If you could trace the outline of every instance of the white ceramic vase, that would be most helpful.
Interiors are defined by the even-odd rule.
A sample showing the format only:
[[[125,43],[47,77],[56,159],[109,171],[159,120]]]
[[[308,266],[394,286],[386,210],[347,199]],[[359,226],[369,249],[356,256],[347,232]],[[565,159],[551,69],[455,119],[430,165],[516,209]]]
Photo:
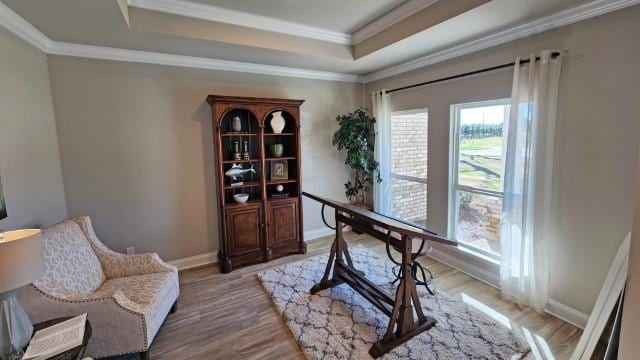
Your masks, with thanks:
[[[232,128],[234,132],[240,132],[242,129],[242,125],[240,117],[236,116],[232,118]]]
[[[274,133],[278,134],[282,133],[283,130],[285,126],[285,120],[282,116],[282,111],[277,111],[272,113],[272,117],[270,121],[270,125]]]

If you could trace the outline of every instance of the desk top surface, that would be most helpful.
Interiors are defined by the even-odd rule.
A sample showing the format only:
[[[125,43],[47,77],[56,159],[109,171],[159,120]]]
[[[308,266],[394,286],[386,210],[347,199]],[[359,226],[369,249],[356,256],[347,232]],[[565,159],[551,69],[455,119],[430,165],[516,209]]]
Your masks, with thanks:
[[[304,196],[317,201],[328,206],[332,207],[338,211],[351,215],[359,220],[364,221],[402,235],[455,246],[457,242],[438,235],[434,233],[415,226],[410,225],[397,220],[369,210],[350,204],[340,202],[305,192],[302,192]]]

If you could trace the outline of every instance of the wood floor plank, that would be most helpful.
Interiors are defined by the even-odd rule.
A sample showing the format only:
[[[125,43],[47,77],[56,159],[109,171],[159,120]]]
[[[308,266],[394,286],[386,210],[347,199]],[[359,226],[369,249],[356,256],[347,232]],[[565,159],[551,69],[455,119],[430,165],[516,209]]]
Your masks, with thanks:
[[[160,330],[151,348],[151,358],[155,360],[174,359],[304,359],[294,339],[255,275],[264,269],[316,255],[327,254],[333,237],[327,237],[308,243],[308,254],[288,256],[268,263],[238,269],[229,274],[221,274],[217,266],[213,265],[182,271],[180,275],[181,292],[178,311],[170,315]],[[462,298],[466,302],[511,327],[515,331],[524,336],[535,349],[526,359],[533,359],[538,355],[543,358],[568,359],[581,334],[579,329],[547,314],[539,314],[529,308],[522,308],[501,298],[498,290],[467,275],[427,257],[421,257],[420,261],[432,271],[436,288],[446,294]],[[349,246],[365,246],[381,254],[386,254],[382,243],[365,235],[345,233]]]

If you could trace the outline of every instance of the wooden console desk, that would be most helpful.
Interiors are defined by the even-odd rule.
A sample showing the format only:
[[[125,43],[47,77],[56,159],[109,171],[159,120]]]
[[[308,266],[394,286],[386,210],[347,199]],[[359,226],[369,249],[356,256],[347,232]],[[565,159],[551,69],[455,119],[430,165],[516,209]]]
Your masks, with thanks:
[[[389,323],[385,335],[371,347],[369,354],[375,358],[380,357],[394,348],[435,325],[437,321],[423,313],[417,292],[415,274],[415,261],[426,240],[455,246],[457,243],[424,230],[362,208],[303,192],[303,195],[335,209],[336,236],[332,245],[328,262],[323,277],[320,282],[310,289],[312,294],[343,283],[347,284],[389,317]],[[398,277],[399,282],[395,295],[389,294],[367,279],[363,273],[354,268],[342,231],[343,225],[347,225],[386,243],[388,249],[393,248],[402,254],[402,260],[398,262],[387,252],[391,260],[400,266]],[[421,241],[420,250],[412,254],[412,245],[414,240]],[[417,319],[414,319],[414,308]]]

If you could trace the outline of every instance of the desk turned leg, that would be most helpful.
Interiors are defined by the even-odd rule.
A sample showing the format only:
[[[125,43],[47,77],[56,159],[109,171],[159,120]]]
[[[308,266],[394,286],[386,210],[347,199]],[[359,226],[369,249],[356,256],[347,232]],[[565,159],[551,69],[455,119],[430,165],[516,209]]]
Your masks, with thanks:
[[[383,338],[372,346],[369,351],[370,355],[375,358],[382,356],[396,347],[424,331],[432,327],[436,324],[436,320],[430,317],[425,316],[422,310],[417,291],[415,282],[411,275],[411,239],[406,236],[402,236],[402,243],[402,276],[396,292],[395,300],[389,322],[387,330]],[[415,306],[418,321],[414,321],[413,310]]]
[[[352,266],[351,260],[346,243],[343,238],[342,223],[336,217],[336,236],[332,245],[328,262],[321,281],[310,289],[310,293],[314,294],[325,289],[330,288],[343,283],[339,276],[341,269],[335,264],[343,262],[343,256],[346,258],[350,266]],[[332,274],[332,279],[328,279],[331,272]],[[336,215],[338,215],[339,211],[336,211]]]

